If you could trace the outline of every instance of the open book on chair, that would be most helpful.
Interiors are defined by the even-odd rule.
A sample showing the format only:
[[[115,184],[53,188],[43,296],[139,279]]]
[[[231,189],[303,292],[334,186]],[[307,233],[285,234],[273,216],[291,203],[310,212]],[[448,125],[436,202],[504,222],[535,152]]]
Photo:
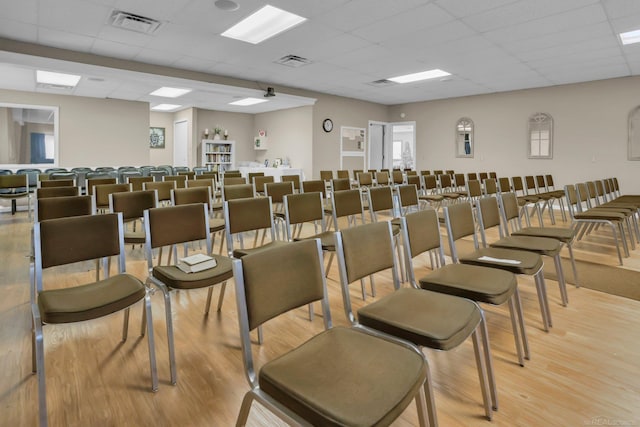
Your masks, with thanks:
[[[194,273],[209,269],[214,267],[217,265],[216,261],[213,257],[203,254],[197,254],[179,259],[177,266],[180,270],[186,273]]]

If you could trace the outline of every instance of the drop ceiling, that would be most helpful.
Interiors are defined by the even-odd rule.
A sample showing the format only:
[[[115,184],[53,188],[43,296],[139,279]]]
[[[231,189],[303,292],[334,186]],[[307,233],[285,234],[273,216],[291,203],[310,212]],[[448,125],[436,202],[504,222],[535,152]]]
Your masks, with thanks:
[[[640,28],[640,0],[272,0],[269,4],[308,18],[306,22],[256,46],[219,36],[222,32],[267,3],[259,0],[236,0],[240,7],[232,13],[215,8],[213,0],[141,0],[134,2],[119,0],[0,0],[0,38],[245,80],[242,88],[238,87],[31,56],[16,52],[0,51],[0,88],[48,92],[35,87],[34,69],[42,67],[52,71],[75,72],[84,76],[72,95],[118,98],[156,103],[167,102],[225,111],[261,112],[312,104],[314,99],[287,94],[287,88],[298,88],[390,105],[429,100],[606,79],[640,74],[640,44],[622,46],[617,33]],[[112,27],[108,20],[115,9],[161,21],[160,27],[150,35]],[[436,68],[452,73],[446,78],[408,84],[374,85],[373,81]],[[228,102],[247,96],[261,96],[269,85],[275,87],[277,96],[264,103],[245,108],[229,106]],[[190,87],[195,91],[175,100],[155,99],[147,94],[161,86]],[[275,62],[291,54],[311,61],[299,67],[289,67]]]

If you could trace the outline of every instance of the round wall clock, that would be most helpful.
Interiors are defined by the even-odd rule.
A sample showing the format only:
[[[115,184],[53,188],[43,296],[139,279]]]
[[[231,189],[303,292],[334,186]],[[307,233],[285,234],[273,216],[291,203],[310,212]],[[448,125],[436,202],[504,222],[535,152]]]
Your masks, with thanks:
[[[328,118],[324,120],[322,124],[323,130],[326,132],[331,132],[333,128],[333,123],[331,119]]]

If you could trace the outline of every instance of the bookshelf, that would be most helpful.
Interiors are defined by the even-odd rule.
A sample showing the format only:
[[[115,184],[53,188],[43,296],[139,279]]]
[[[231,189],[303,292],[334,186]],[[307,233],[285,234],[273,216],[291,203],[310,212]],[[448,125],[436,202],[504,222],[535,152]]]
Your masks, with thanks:
[[[225,140],[220,140],[204,139],[202,142],[202,166],[208,167],[211,171],[220,172],[235,169],[235,141]]]

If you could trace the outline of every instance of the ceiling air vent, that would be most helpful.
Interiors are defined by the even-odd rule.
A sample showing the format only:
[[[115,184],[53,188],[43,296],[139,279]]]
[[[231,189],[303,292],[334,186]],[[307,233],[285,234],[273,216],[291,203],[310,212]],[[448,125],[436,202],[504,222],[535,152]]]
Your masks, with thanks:
[[[383,87],[390,86],[398,84],[390,80],[385,79],[381,79],[368,83],[366,83],[372,86],[379,87]]]
[[[117,10],[111,14],[111,25],[115,27],[145,34],[153,34],[161,24],[159,21],[149,18]]]
[[[310,64],[312,62],[308,59],[294,55],[287,55],[275,61],[275,63],[295,68]]]

